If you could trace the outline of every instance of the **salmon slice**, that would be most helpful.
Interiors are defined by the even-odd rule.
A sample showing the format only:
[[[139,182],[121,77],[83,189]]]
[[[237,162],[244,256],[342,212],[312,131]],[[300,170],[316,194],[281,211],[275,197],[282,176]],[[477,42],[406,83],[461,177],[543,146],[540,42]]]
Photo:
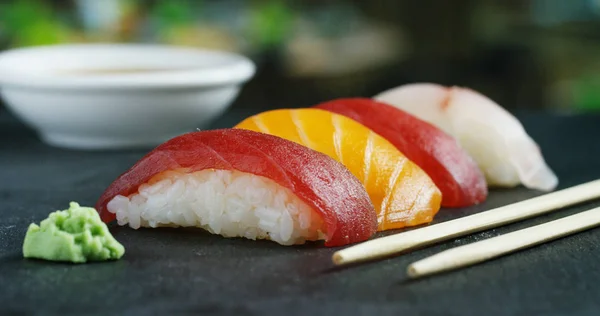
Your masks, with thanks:
[[[460,146],[454,138],[436,127],[408,113],[394,107],[371,99],[361,98],[335,99],[315,106],[315,107],[348,117],[368,127],[389,141],[400,151],[425,171],[432,179],[441,191],[443,196],[442,207],[465,207],[480,203],[487,198],[487,185],[481,171],[471,157]]]
[[[323,153],[344,164],[364,185],[377,213],[379,231],[429,223],[439,210],[442,197],[441,192],[426,173],[406,157],[388,141],[360,123],[341,115],[318,109],[281,109],[261,113],[250,117],[238,124],[235,128],[252,130],[274,135],[287,139]]]

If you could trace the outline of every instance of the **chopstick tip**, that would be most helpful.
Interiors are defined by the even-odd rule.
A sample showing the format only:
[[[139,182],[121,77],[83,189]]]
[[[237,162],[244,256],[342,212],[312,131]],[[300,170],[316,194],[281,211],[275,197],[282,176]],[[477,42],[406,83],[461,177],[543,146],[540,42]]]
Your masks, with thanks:
[[[336,265],[341,265],[345,264],[345,260],[343,255],[338,252],[335,252],[332,256],[332,262]]]
[[[411,279],[415,279],[421,276],[421,273],[415,268],[413,264],[412,264],[407,267],[407,274]]]

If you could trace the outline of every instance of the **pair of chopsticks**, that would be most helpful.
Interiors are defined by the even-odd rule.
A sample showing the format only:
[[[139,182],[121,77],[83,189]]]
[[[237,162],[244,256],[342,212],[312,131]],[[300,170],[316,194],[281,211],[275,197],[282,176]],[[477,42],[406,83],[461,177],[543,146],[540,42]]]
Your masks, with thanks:
[[[600,198],[600,179],[590,182],[476,214],[407,232],[371,240],[333,253],[333,264],[342,265],[373,260],[458,237],[515,222],[550,212],[562,208],[594,199]],[[415,278],[463,267],[485,261],[502,255],[586,230],[600,225],[600,207],[543,224],[451,249],[413,263],[408,267],[407,272],[410,277]]]

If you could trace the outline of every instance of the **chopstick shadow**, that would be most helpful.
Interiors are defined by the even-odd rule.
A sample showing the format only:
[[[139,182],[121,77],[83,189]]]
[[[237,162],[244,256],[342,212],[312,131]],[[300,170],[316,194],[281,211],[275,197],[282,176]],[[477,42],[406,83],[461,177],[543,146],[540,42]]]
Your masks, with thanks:
[[[600,227],[595,227],[564,236],[553,239],[540,244],[531,245],[526,247],[487,259],[483,261],[468,265],[421,276],[412,279],[408,274],[405,274],[403,278],[396,283],[399,285],[409,285],[418,283],[432,278],[448,276],[454,273],[458,273],[479,267],[484,267],[487,265],[493,265],[512,256],[518,255],[519,256],[536,256],[535,252],[546,247],[557,247],[557,244],[578,235],[590,234],[595,230],[600,230]]]
[[[372,259],[365,260],[352,263],[348,263],[341,265],[336,265],[333,261],[333,255],[329,256],[329,264],[324,264],[325,268],[321,270],[321,274],[331,274],[340,273],[347,270],[355,269],[359,267],[368,266],[375,264],[379,264],[383,261],[385,261],[424,249],[438,245],[439,243],[427,244],[418,246],[388,255]],[[415,226],[381,232],[376,233],[376,238],[382,238],[397,234],[409,232],[430,225],[423,225]],[[335,249],[335,251],[341,250],[344,248]]]
[[[339,273],[348,270],[355,269],[359,267],[369,266],[377,264],[381,264],[382,261],[386,261],[423,249],[428,247],[424,246],[406,250],[401,252],[392,254],[387,256],[383,256],[376,259],[362,261],[340,265],[336,265],[332,260],[332,256],[329,257],[330,261],[328,266],[324,269],[322,271],[323,274],[330,274]]]
[[[396,282],[397,285],[408,285],[417,284],[432,278],[450,274],[450,273],[454,271],[443,271],[445,272],[440,272],[435,274],[431,274],[414,278],[410,277],[407,273],[403,274],[401,279]]]

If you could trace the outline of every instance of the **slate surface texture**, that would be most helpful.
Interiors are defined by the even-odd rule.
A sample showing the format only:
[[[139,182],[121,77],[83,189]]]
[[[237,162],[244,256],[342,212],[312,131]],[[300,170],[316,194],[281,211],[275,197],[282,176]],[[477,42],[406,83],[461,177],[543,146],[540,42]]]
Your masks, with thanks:
[[[590,208],[600,203],[593,202],[559,211],[548,215],[469,236],[394,258],[344,269],[333,269],[329,259],[334,250],[315,245],[296,247],[282,247],[273,243],[221,238],[195,229],[132,229],[110,225],[113,235],[126,246],[126,255],[118,262],[76,265],[24,260],[21,254],[21,246],[28,223],[41,221],[49,212],[67,207],[69,201],[74,200],[84,205],[93,205],[106,186],[144,154],[145,150],[101,152],[81,152],[52,148],[41,143],[33,132],[7,113],[0,110],[0,314],[65,314],[82,315],[141,314],[286,315],[600,315],[600,229],[588,231],[466,269],[416,281],[408,281],[404,272],[409,263],[442,250],[547,221]],[[560,116],[524,114],[519,116],[529,133],[538,141],[549,163],[559,176],[562,188],[600,178],[600,116]],[[518,188],[507,190],[493,190],[486,204],[459,210],[443,210],[435,222],[443,221],[536,196],[539,192]],[[226,127],[235,124],[252,111],[229,111],[211,127]]]

